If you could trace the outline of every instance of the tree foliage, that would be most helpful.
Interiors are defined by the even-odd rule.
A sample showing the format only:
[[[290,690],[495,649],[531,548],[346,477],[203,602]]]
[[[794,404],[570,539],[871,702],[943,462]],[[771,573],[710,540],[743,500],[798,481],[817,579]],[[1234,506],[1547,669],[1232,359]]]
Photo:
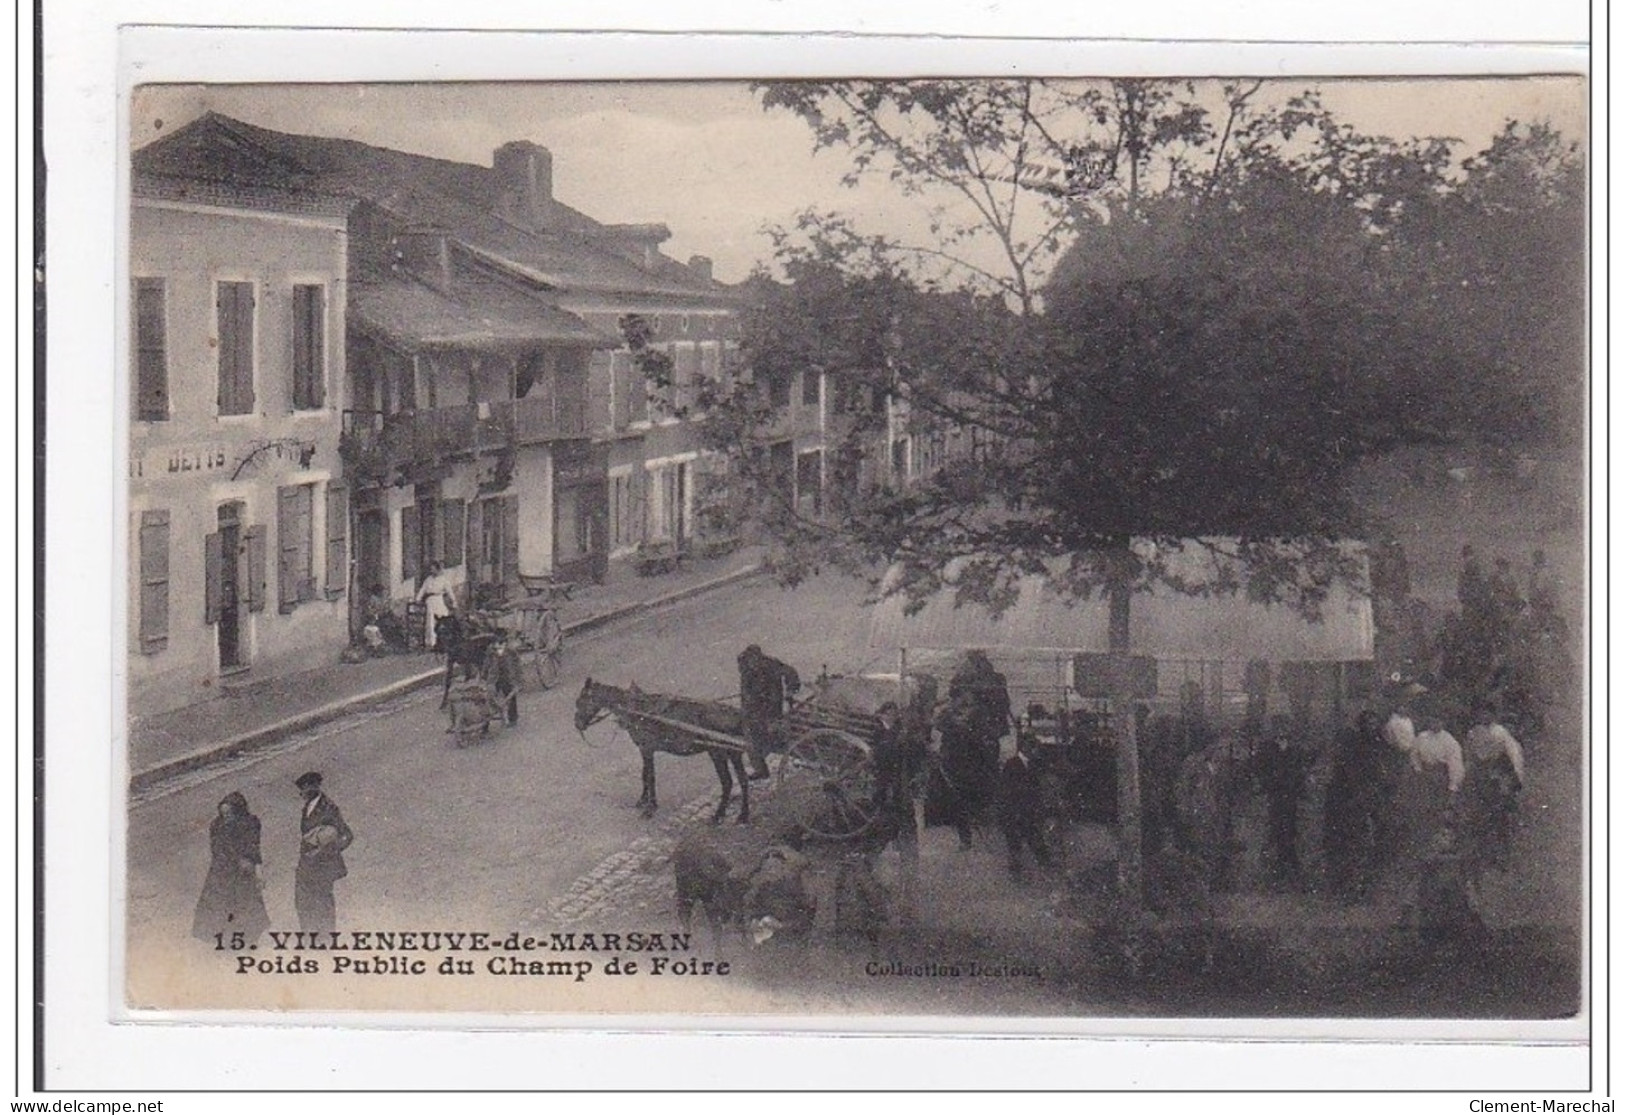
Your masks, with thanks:
[[[822,563],[902,565],[900,587],[919,597],[941,590],[950,569],[958,593],[997,603],[1021,574],[1042,570],[1084,593],[1103,583],[1175,582],[1189,592],[1244,590],[1313,609],[1334,579],[1353,575],[1343,542],[1367,533],[1344,482],[1357,462],[1397,445],[1479,438],[1558,439],[1576,430],[1583,396],[1583,174],[1575,149],[1549,128],[1511,124],[1486,150],[1463,160],[1453,141],[1366,136],[1328,112],[1313,91],[1266,104],[1255,81],[1200,91],[1194,84],[1123,80],[1086,86],[1030,81],[788,83],[762,87],[764,105],[800,114],[819,147],[848,151],[853,181],[878,172],[933,208],[932,242],[912,245],[864,234],[838,215],[809,214],[777,240],[782,281],[756,280],[743,346],[759,382],[711,399],[713,447],[728,450],[764,498],[753,512],[781,542],[780,568],[791,580]],[[939,471],[908,487],[846,475],[822,516],[807,516],[761,446],[782,434],[782,417],[762,399],[762,381],[818,370],[872,400],[827,451],[839,458],[885,456],[895,433],[959,439]],[[1224,552],[1210,579],[1191,583],[1155,556],[1195,544]],[[885,398],[906,404],[906,428],[887,430]]]

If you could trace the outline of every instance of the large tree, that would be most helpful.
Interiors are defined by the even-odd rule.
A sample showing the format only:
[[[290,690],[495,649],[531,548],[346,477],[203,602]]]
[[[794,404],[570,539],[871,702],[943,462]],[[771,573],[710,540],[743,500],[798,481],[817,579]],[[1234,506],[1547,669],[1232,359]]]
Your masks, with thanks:
[[[1398,443],[1442,436],[1460,408],[1441,367],[1462,363],[1440,322],[1416,297],[1416,255],[1404,235],[1456,188],[1449,142],[1368,137],[1334,118],[1312,93],[1268,101],[1257,82],[1206,86],[1133,80],[1086,85],[1037,81],[777,84],[763,88],[764,104],[800,113],[820,146],[849,149],[855,178],[879,172],[930,205],[937,239],[923,246],[860,233],[843,218],[811,213],[778,243],[785,284],[765,284],[746,333],[747,360],[766,376],[820,368],[905,400],[915,425],[977,430],[995,451],[949,466],[909,492],[878,491],[844,504],[845,523],[807,522],[784,500],[763,503],[791,577],[820,560],[901,563],[908,575],[893,583],[918,596],[937,591],[952,561],[959,593],[997,603],[1017,577],[1064,556],[1076,589],[1168,578],[1166,569],[1133,557],[1128,539],[1155,538],[1167,549],[1197,538],[1229,537],[1247,590],[1311,607],[1346,566],[1335,543],[1363,531],[1342,480],[1359,459]],[[759,414],[754,422],[717,423],[718,439],[738,449],[772,422]]]
[[[1158,581],[1188,592],[1240,591],[1314,611],[1333,583],[1359,572],[1342,543],[1367,533],[1345,483],[1357,462],[1399,444],[1547,430],[1573,407],[1540,408],[1547,389],[1532,361],[1566,337],[1575,267],[1576,160],[1548,131],[1511,129],[1488,150],[1464,162],[1451,141],[1366,136],[1328,112],[1314,93],[1265,97],[1258,81],[1211,86],[1133,80],[1079,85],[1029,81],[776,84],[762,88],[764,105],[800,114],[820,147],[848,151],[854,180],[881,173],[930,211],[927,239],[911,243],[863,233],[840,215],[809,214],[779,238],[780,281],[759,280],[743,346],[758,383],[709,398],[712,446],[732,453],[754,497],[747,507],[779,544],[775,563],[789,581],[830,560],[857,569],[900,568],[888,587],[919,599],[946,590],[996,609],[1011,600],[1020,577],[1039,571],[1079,595],[1103,590],[1112,601],[1114,647],[1125,652],[1132,594]],[[842,488],[835,515],[809,516],[790,499],[787,478],[762,446],[780,427],[760,383],[807,370],[827,372],[847,396],[903,400],[915,431],[968,430],[979,449],[910,487]],[[1192,545],[1224,552],[1205,579],[1157,557]],[[832,453],[869,448],[883,409],[871,406]],[[1532,261],[1511,250],[1533,228],[1546,258]],[[1564,326],[1527,329],[1554,313]]]

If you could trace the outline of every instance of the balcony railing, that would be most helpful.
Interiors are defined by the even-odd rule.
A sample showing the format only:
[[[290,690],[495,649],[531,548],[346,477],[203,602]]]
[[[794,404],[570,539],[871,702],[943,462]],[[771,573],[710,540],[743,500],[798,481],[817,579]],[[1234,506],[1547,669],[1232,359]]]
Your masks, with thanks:
[[[585,400],[545,394],[521,399],[385,414],[369,411],[346,411],[342,446],[347,469],[358,478],[386,482],[397,470],[507,449],[516,446],[588,437]]]

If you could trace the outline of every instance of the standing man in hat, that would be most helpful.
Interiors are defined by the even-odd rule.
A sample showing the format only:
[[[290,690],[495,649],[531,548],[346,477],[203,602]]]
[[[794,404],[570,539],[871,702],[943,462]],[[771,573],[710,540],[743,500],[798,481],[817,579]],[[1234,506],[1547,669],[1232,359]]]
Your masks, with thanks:
[[[301,818],[301,846],[295,881],[295,906],[301,930],[309,932],[329,932],[336,929],[335,882],[348,874],[342,853],[353,843],[353,835],[336,804],[322,792],[322,774],[308,771],[294,782],[305,800]]]
[[[788,701],[801,689],[801,681],[795,669],[777,658],[766,655],[759,645],[751,644],[737,658],[740,680],[744,733],[751,749],[748,757],[751,768],[750,779],[759,780],[769,777],[766,754],[773,742],[772,725],[784,717]]]

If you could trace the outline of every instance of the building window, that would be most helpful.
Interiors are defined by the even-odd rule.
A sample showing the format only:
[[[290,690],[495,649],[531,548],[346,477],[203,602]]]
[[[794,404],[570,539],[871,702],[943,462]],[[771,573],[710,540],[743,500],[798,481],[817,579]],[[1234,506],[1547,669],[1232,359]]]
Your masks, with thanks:
[[[167,372],[166,317],[166,294],[164,280],[153,278],[135,279],[133,295],[135,334],[134,344],[135,364],[134,372],[135,418],[140,421],[165,421],[169,416]]]
[[[720,384],[722,380],[722,346],[720,342],[714,341],[706,341],[700,345],[701,375],[712,384]]]
[[[649,535],[651,539],[670,541],[680,545],[685,543],[689,535],[688,508],[689,466],[684,462],[648,470],[646,481],[649,503]]]
[[[242,415],[252,413],[254,408],[254,322],[255,306],[254,285],[249,282],[219,282],[216,287],[217,301],[218,414],[223,415]]]
[[[169,628],[169,575],[170,519],[168,510],[146,511],[141,514],[139,534],[139,615],[138,632],[141,654],[155,654],[167,648]]]
[[[629,547],[640,541],[641,523],[636,512],[636,498],[633,473],[611,476],[611,528],[612,548],[619,549]]]
[[[673,371],[675,406],[682,411],[691,410],[697,403],[697,382],[699,371],[699,356],[698,347],[694,342],[677,343],[673,347]]]
[[[801,401],[804,406],[815,407],[819,405],[821,396],[821,377],[819,372],[813,369],[808,369],[801,374],[802,384]]]
[[[279,605],[279,610],[284,613],[291,612],[297,604],[317,599],[317,584],[313,572],[313,517],[315,484],[282,487],[278,489]]]
[[[784,373],[766,375],[767,381],[769,404],[776,408],[785,407],[789,405],[791,394],[791,376]]]
[[[292,397],[294,410],[319,410],[324,406],[325,368],[325,287],[321,285],[294,285],[293,290],[293,338]]]
[[[813,450],[798,454],[796,465],[796,491],[797,511],[802,517],[817,518],[822,514],[822,450]]]

